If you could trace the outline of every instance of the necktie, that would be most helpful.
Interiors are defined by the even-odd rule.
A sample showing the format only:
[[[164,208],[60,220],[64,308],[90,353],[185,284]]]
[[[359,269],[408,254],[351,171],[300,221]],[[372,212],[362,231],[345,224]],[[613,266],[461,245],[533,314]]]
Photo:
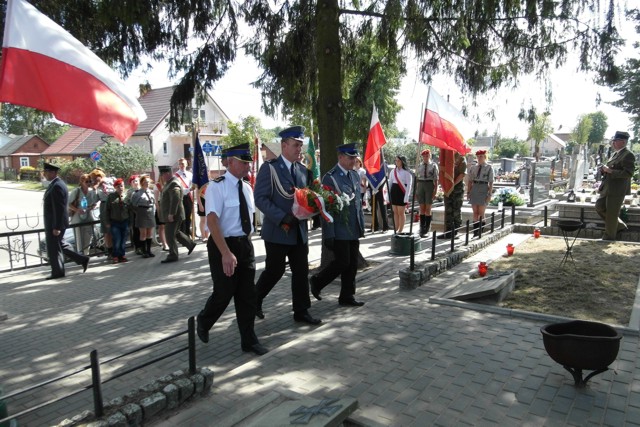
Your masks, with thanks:
[[[424,176],[425,180],[427,178],[428,164],[424,164]]]
[[[482,171],[482,165],[479,165],[477,174],[477,178],[478,176],[479,178]]]
[[[249,212],[246,199],[243,192],[243,187],[242,180],[238,180],[238,193],[240,208],[240,214],[241,226],[244,233],[249,236],[251,232],[251,223],[249,217]]]
[[[295,172],[294,168],[294,164],[292,162],[291,167],[291,169],[290,170],[294,185],[295,187],[296,183]]]

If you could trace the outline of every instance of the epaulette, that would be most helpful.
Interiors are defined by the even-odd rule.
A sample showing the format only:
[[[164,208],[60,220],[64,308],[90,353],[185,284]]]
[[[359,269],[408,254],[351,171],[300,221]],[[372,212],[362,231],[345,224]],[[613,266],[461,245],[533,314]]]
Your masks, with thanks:
[[[224,181],[225,177],[224,175],[217,177],[212,181],[218,183]]]
[[[335,167],[333,168],[326,173],[328,175],[333,175],[338,169],[339,168]]]

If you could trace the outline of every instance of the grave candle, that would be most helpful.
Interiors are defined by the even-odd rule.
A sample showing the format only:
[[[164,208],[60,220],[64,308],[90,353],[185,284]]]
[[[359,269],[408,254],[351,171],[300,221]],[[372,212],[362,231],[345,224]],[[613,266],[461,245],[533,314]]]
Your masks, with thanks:
[[[486,262],[480,262],[478,265],[478,272],[479,276],[483,277],[487,274],[488,268]]]
[[[540,237],[541,233],[540,229],[539,228],[535,228],[534,231],[533,235],[536,239]]]
[[[509,256],[513,255],[514,251],[514,247],[512,243],[508,243],[506,248],[507,250],[507,255]]]

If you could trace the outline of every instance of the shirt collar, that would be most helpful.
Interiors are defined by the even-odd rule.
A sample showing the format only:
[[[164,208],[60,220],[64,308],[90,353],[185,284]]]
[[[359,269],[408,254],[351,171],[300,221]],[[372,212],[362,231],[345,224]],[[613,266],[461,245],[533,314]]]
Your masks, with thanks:
[[[338,163],[337,165],[345,174],[346,175],[348,176],[348,171],[345,169]]]
[[[291,166],[293,163],[289,161],[283,156],[281,156],[282,160],[284,161],[285,165],[289,171],[291,168]]]

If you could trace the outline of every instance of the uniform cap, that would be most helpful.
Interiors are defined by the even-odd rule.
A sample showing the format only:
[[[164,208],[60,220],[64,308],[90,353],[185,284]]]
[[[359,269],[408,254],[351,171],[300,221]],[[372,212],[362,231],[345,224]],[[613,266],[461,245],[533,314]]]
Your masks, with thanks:
[[[43,170],[46,171],[54,171],[56,172],[61,168],[53,164],[44,162],[46,163],[43,164]]]
[[[337,150],[338,152],[346,155],[352,157],[357,157],[359,154],[356,147],[356,143],[346,143],[348,144],[344,144],[337,146]]]
[[[618,139],[628,141],[630,136],[628,132],[620,131],[616,131],[616,132],[613,138],[611,139],[615,140]]]
[[[305,141],[304,140],[304,135],[305,127],[297,125],[282,130],[279,134],[282,140],[287,140],[285,139],[291,138],[301,142]]]
[[[172,171],[172,170],[171,166],[159,166],[158,169],[160,174],[167,173],[171,173]]]
[[[225,157],[233,157],[239,160],[246,162],[251,162],[253,161],[248,143],[244,143],[246,144],[241,144],[236,146],[227,148],[223,150],[222,155]]]

